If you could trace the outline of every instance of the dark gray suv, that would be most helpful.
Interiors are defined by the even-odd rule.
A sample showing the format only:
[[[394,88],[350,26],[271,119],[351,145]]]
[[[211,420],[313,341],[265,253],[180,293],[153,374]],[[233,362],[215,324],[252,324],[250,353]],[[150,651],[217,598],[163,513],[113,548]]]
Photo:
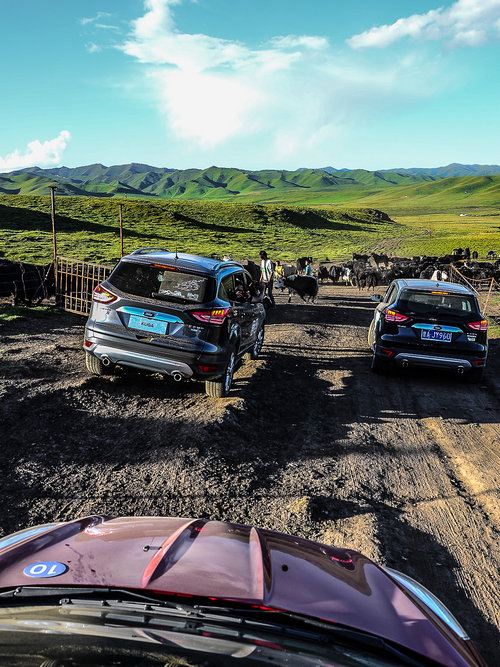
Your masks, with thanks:
[[[225,397],[229,392],[236,363],[244,356],[256,359],[263,345],[265,312],[263,304],[250,296],[253,281],[242,265],[236,262],[171,252],[155,248],[141,248],[121,259],[108,278],[94,289],[91,311],[85,329],[84,345],[87,370],[96,375],[110,374],[117,364],[171,376],[174,380],[191,379],[205,381],[206,393],[214,397]]]
[[[487,332],[488,322],[481,313],[475,293],[468,287],[458,284],[417,279],[399,279],[392,282],[384,296],[374,295],[373,300],[379,301],[368,334],[368,342],[373,352],[371,368],[376,373],[393,364],[404,368],[414,366],[448,369],[474,382],[480,381],[486,364],[488,349]]]

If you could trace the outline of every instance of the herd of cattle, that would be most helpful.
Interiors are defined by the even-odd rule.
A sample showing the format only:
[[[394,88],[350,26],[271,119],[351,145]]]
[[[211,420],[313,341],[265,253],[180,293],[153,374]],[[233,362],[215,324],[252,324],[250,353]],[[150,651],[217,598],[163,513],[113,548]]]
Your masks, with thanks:
[[[495,251],[489,251],[486,258],[494,261],[478,261],[476,252],[470,252],[468,248],[455,248],[451,254],[442,256],[418,256],[410,258],[394,257],[376,253],[364,254],[353,253],[352,260],[340,263],[335,263],[328,260],[314,264],[312,257],[299,257],[296,264],[276,262],[276,273],[275,288],[283,290],[289,290],[289,302],[293,294],[298,294],[302,300],[314,301],[317,295],[319,283],[330,281],[335,284],[345,284],[373,290],[377,285],[387,285],[393,280],[399,278],[422,278],[436,280],[449,280],[452,276],[453,267],[459,269],[461,275],[468,279],[479,280],[495,279],[496,284],[500,284],[500,262]],[[24,303],[35,304],[55,296],[56,283],[53,263],[42,265],[11,261],[0,257],[0,297],[13,297],[13,303]],[[250,260],[244,265],[255,281],[260,281],[260,265]],[[313,276],[304,275],[307,262],[314,266]]]
[[[318,284],[330,281],[335,284],[342,284],[356,286],[360,289],[373,289],[380,285],[387,285],[397,278],[417,278],[444,281],[452,279],[453,268],[459,269],[461,275],[470,280],[482,280],[495,279],[495,285],[500,284],[500,260],[493,261],[478,261],[477,251],[470,252],[469,248],[455,248],[451,254],[440,256],[417,256],[410,258],[394,257],[383,254],[353,254],[353,259],[340,263],[333,263],[327,259],[315,266],[313,278],[304,275],[306,260],[313,264],[312,257],[300,257],[295,264],[284,264],[277,262],[275,287],[282,290],[288,289],[290,296],[294,293],[298,294],[302,299],[314,301],[318,291]],[[245,265],[255,280],[259,279],[260,267],[250,261]],[[494,260],[497,256],[496,251],[488,251],[487,259]]]

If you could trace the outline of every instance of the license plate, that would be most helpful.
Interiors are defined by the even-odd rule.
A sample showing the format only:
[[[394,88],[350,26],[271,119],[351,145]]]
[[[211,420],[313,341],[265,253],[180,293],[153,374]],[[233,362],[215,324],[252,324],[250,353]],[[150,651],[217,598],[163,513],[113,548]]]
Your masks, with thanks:
[[[423,329],[421,332],[421,338],[424,339],[443,342],[451,342],[452,338],[452,332],[441,331],[437,330],[427,330]]]
[[[129,327],[156,334],[162,335],[166,334],[168,323],[164,321],[158,320],[132,315],[129,320]]]

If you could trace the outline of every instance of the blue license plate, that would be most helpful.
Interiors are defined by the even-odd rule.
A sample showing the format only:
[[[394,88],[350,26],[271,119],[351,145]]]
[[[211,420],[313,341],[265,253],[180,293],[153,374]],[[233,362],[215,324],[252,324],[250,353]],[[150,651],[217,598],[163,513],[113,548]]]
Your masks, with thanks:
[[[452,342],[452,332],[443,331],[435,330],[431,330],[421,329],[421,338],[424,339],[442,342]]]
[[[141,330],[156,334],[162,335],[166,334],[168,323],[164,321],[151,319],[149,318],[132,315],[130,317],[128,327]]]

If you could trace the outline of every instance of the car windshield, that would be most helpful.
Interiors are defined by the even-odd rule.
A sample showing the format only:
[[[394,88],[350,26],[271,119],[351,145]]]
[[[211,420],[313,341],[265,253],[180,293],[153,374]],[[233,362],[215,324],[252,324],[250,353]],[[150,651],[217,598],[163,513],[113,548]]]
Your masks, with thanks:
[[[415,667],[422,664],[414,654],[406,656],[402,650],[372,636],[311,621],[312,625],[290,618],[290,626],[285,615],[280,612],[278,620],[263,613],[250,614],[219,608],[211,612],[209,608],[176,608],[172,604],[166,607],[127,600],[110,600],[62,598],[57,605],[44,601],[43,595],[38,606],[29,601],[25,606],[16,598],[14,606],[0,606],[0,664],[40,667],[44,665],[100,666],[125,665],[147,667],[249,667],[264,664],[286,664],[290,667],[367,667],[394,667],[411,664]]]
[[[121,261],[108,278],[109,283],[124,292],[137,296],[151,298],[151,296],[170,300],[197,303],[201,303],[206,300],[208,295],[210,278],[206,276],[185,272],[174,268],[160,265]]]
[[[477,313],[477,308],[474,297],[472,295],[457,293],[451,293],[444,290],[427,291],[419,290],[403,290],[398,301],[398,308],[404,312],[415,315],[443,315],[467,319],[474,313]]]

